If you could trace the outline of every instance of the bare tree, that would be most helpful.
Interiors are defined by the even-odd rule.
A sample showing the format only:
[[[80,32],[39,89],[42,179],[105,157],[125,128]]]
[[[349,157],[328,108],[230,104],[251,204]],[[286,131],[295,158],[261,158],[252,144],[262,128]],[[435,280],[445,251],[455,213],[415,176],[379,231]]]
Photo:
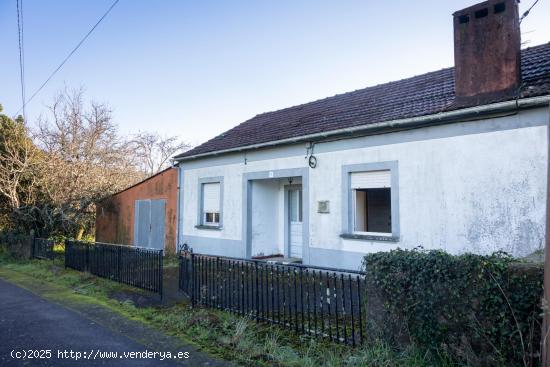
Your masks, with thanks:
[[[88,106],[84,106],[82,89],[66,90],[55,96],[53,104],[49,108],[49,116],[39,118],[38,130],[35,135],[36,140],[48,158],[41,167],[42,186],[51,206],[50,216],[60,223],[64,232],[73,233],[78,238],[87,230],[93,227],[95,208],[95,202],[144,178],[143,174],[136,169],[134,156],[128,143],[119,137],[116,126],[112,120],[111,111],[106,105],[92,102]]]
[[[170,165],[170,158],[177,153],[185,151],[191,148],[191,145],[179,140],[176,136],[168,137],[164,137],[157,133],[142,132],[135,135],[131,141],[132,146],[134,147],[136,156],[140,169],[149,176],[151,176],[159,172]]]
[[[93,102],[85,103],[83,89],[73,90],[66,89],[56,95],[46,115],[39,118],[37,128],[32,135],[21,119],[15,121],[0,113],[0,227],[9,221],[11,225],[35,230],[40,234],[62,233],[80,237],[94,228],[95,203],[107,196],[123,189],[163,169],[175,153],[188,149],[189,145],[179,141],[176,137],[165,138],[155,133],[140,133],[129,140],[121,137],[112,118],[111,110],[104,104]]]

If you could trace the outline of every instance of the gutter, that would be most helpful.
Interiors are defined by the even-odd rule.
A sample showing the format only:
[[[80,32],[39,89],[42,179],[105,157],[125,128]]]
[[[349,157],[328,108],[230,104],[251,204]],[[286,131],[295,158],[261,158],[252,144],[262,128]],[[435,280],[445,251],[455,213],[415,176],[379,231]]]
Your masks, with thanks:
[[[541,96],[508,101],[473,107],[424,116],[394,120],[371,124],[334,130],[278,140],[209,152],[183,157],[174,157],[174,161],[181,162],[219,155],[295,143],[316,141],[331,137],[343,136],[355,134],[363,134],[367,135],[393,131],[432,126],[478,119],[483,116],[497,114],[512,112],[516,112],[520,110],[548,106],[550,103],[550,95]]]

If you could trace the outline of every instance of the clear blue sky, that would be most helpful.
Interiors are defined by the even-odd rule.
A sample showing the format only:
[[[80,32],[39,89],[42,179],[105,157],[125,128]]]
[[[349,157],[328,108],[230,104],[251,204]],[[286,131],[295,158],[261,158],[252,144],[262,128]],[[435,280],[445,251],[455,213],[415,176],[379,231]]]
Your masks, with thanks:
[[[82,47],[27,108],[28,120],[33,123],[58,90],[65,86],[86,88],[88,98],[107,103],[112,107],[121,132],[156,131],[166,135],[177,135],[189,142],[198,144],[257,114],[360,88],[447,67],[453,65],[452,20],[453,11],[479,2],[475,0],[420,1],[326,1],[322,0],[224,1],[150,1],[122,0]],[[111,4],[113,0],[24,0],[25,53],[27,97],[41,84]],[[19,80],[16,9],[16,0],[0,0],[0,100],[7,114],[13,114],[21,106]],[[550,41],[550,0],[541,0],[522,24],[523,41],[535,45]],[[535,0],[522,0],[519,11],[524,11]]]

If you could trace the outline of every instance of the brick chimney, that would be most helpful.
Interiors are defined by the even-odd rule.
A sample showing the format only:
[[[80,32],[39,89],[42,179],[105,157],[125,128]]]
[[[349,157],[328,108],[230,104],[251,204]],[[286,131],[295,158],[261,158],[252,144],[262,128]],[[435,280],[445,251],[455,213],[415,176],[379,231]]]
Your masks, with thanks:
[[[454,22],[455,91],[458,103],[480,103],[487,102],[497,96],[514,95],[521,82],[520,65],[520,31],[518,9],[518,0],[489,0],[453,13]]]

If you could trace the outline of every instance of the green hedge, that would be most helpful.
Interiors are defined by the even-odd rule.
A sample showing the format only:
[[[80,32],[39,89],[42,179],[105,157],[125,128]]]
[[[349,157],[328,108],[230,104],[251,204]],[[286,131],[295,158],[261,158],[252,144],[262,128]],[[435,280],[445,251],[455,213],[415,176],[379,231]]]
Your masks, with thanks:
[[[461,364],[476,365],[508,365],[512,366],[537,365],[540,359],[541,299],[543,295],[543,266],[518,262],[502,252],[487,256],[468,254],[453,256],[441,251],[426,251],[420,248],[413,250],[395,250],[390,252],[370,254],[365,257],[364,266],[367,273],[367,303],[377,300],[382,307],[383,318],[376,323],[380,335],[394,343],[403,341],[395,337],[401,329],[405,333],[406,339],[427,352],[436,355],[443,353]]]

